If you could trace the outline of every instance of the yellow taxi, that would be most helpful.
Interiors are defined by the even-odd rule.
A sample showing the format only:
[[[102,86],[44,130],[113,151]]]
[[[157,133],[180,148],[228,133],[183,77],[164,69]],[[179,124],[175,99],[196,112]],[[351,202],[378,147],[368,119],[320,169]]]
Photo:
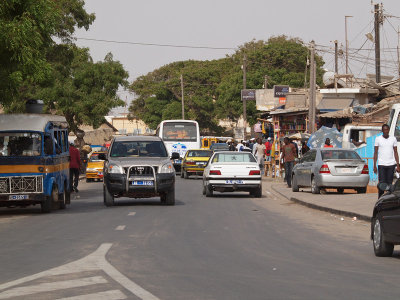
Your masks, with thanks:
[[[182,164],[181,177],[186,179],[191,175],[198,174],[202,175],[205,167],[210,157],[212,156],[213,152],[212,150],[199,149],[197,150],[188,150],[182,162]]]
[[[87,164],[86,173],[86,180],[87,182],[94,181],[103,180],[103,174],[104,160],[99,159],[99,154],[104,153],[102,154],[106,154],[106,152],[93,152],[90,156],[89,160]]]

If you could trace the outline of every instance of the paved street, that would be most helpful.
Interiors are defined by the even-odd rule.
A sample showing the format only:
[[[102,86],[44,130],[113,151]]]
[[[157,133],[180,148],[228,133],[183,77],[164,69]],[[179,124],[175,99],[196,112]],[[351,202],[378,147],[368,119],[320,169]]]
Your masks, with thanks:
[[[73,203],[64,211],[57,211],[50,214],[40,214],[40,208],[0,209],[0,236],[3,246],[0,250],[0,299],[240,299],[333,299],[342,298],[346,299],[397,298],[400,291],[398,281],[400,252],[396,251],[393,258],[375,258],[369,236],[369,223],[345,218],[343,222],[334,214],[309,209],[289,201],[272,191],[270,183],[264,183],[264,198],[252,198],[245,194],[217,194],[212,199],[201,196],[201,180],[192,179],[186,180],[177,177],[177,205],[172,207],[159,205],[159,199],[137,200],[119,200],[116,207],[106,208],[102,202],[102,183],[80,183],[80,194],[73,194]]]

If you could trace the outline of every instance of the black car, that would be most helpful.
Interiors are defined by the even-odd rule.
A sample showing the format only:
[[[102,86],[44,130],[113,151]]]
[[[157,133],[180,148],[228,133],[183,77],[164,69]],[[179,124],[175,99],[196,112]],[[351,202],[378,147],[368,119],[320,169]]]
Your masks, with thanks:
[[[373,242],[374,251],[376,256],[392,256],[394,247],[394,245],[400,245],[400,180],[397,180],[394,185],[388,185],[384,183],[380,183],[377,187],[386,192],[384,193],[375,204],[371,221],[371,238]]]

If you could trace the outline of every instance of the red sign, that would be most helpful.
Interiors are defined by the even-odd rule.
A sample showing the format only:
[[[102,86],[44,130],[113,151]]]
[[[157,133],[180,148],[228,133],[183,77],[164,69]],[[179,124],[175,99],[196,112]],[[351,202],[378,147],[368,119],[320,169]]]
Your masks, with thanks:
[[[281,104],[285,104],[286,102],[286,98],[284,97],[280,97],[279,100],[280,105]]]

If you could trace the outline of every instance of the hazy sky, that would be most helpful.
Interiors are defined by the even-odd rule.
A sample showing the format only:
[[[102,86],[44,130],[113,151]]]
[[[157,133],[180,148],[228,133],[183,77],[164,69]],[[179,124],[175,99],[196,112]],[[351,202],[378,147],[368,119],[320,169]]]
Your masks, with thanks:
[[[125,42],[166,44],[234,48],[253,39],[261,39],[266,40],[271,36],[284,34],[293,37],[300,37],[305,43],[315,39],[316,44],[333,47],[332,41],[336,40],[345,45],[344,15],[354,16],[348,19],[348,34],[351,48],[359,48],[366,41],[365,33],[373,31],[373,7],[370,0],[337,0],[333,1],[321,0],[282,0],[278,1],[260,0],[250,0],[244,1],[230,0],[86,0],[86,11],[96,14],[96,19],[89,31],[79,30],[74,35],[78,38],[89,38]],[[173,48],[87,41],[78,39],[77,45],[89,47],[94,60],[102,60],[108,52],[112,52],[115,59],[121,62],[130,75],[130,81],[170,62],[190,59],[207,60],[223,57],[227,54],[232,54],[235,50],[224,50]],[[383,65],[393,64],[388,68],[382,70],[383,74],[395,75],[394,63],[397,59],[397,35],[393,27],[397,29],[400,24],[400,18],[390,17],[385,23],[381,42],[383,48],[393,48],[383,52],[382,59],[389,62]],[[362,50],[357,53],[357,61],[350,60],[350,68],[356,75],[365,76],[365,72],[374,73],[373,63],[365,67],[363,62],[368,58],[373,59],[375,53]],[[386,14],[400,17],[400,0],[387,0],[383,2]],[[333,54],[321,52],[328,68],[333,69]],[[373,44],[367,40],[363,49],[373,48]]]

